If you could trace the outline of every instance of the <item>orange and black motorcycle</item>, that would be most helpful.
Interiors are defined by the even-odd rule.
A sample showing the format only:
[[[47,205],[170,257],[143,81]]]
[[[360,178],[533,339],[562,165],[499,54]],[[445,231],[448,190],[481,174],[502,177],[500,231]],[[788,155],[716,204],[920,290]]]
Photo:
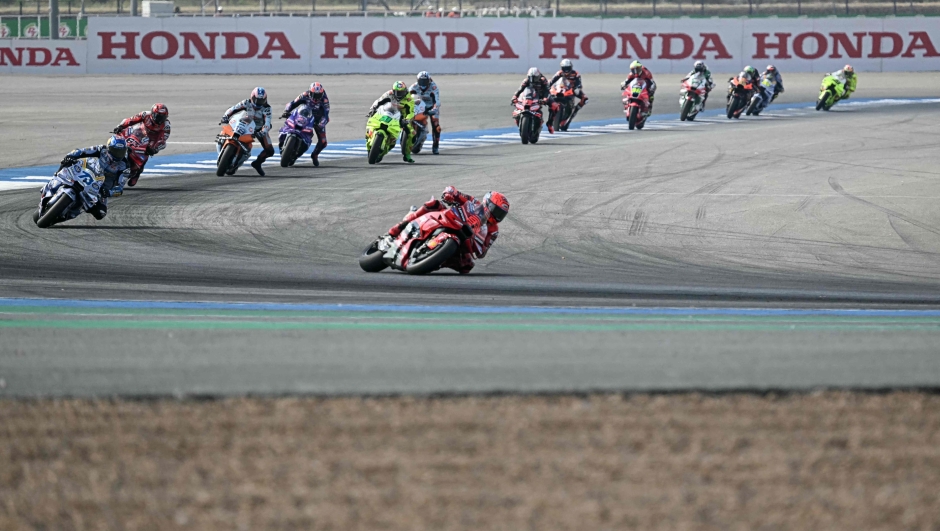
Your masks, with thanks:
[[[727,108],[727,119],[738,119],[746,109],[753,93],[756,88],[746,73],[743,71],[729,80],[729,86]]]
[[[227,123],[220,123],[223,127],[221,132],[217,137],[217,149],[219,153],[217,161],[217,176],[228,175],[233,175],[244,162],[250,158],[255,128],[254,120],[243,111],[232,115]]]

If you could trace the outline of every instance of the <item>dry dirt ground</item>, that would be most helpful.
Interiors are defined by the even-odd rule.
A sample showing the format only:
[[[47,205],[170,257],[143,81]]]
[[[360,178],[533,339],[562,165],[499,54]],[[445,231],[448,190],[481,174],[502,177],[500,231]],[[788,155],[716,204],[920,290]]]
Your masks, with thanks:
[[[230,530],[245,529],[426,530],[779,529],[940,529],[940,395],[912,392],[877,394],[829,392],[804,394],[518,396],[442,398],[250,398],[207,401],[0,400],[0,530],[160,529]]]

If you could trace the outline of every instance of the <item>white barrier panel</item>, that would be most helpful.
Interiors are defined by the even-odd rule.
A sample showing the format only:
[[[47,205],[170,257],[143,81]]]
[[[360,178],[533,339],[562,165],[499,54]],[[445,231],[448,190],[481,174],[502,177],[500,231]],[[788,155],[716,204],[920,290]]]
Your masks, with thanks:
[[[244,17],[238,18],[128,18],[97,17],[89,19],[88,42],[0,41],[0,72],[184,73],[412,73],[421,69],[439,73],[522,73],[532,65],[552,73],[561,58],[571,58],[582,73],[625,73],[631,61],[638,59],[657,73],[687,72],[693,60],[704,59],[713,71],[734,71],[749,63],[759,66],[772,62],[786,72],[825,72],[850,62],[859,71],[940,71],[940,17],[886,18],[709,19],[449,18]]]

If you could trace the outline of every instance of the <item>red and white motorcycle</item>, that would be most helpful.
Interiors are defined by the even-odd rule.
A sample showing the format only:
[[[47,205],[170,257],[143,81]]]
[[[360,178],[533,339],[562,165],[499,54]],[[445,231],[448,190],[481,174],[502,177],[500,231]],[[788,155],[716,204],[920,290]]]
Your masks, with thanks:
[[[456,254],[463,243],[473,236],[473,229],[462,221],[452,207],[445,210],[430,212],[408,223],[396,237],[385,235],[378,238],[367,248],[359,259],[359,265],[365,272],[379,272],[389,267],[412,274],[427,274],[439,269]]]
[[[648,84],[646,80],[640,78],[636,78],[624,87],[622,94],[622,99],[624,106],[624,110],[630,130],[643,128],[650,111],[649,92]]]
[[[542,103],[537,96],[534,90],[530,88],[526,88],[519,98],[515,98],[513,117],[519,130],[521,140],[523,144],[534,144],[538,142],[543,123]]]

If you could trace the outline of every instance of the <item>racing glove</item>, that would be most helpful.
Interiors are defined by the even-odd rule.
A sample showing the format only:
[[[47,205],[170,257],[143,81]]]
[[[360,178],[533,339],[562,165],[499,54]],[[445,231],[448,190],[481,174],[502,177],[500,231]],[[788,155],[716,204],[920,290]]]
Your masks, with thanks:
[[[112,130],[112,134],[120,134],[123,128],[119,125]]]
[[[452,186],[447,186],[442,194],[441,199],[444,203],[451,204],[455,204],[457,201],[457,197],[458,191]]]
[[[290,112],[289,111],[285,111],[281,114],[280,118],[285,119],[289,117],[290,116]]]
[[[152,156],[156,154],[156,150],[152,149],[154,148],[148,146],[145,151],[148,156]]]
[[[513,97],[511,101],[511,104],[515,105],[518,101],[518,97]]]
[[[229,119],[229,117],[225,115],[224,114],[221,120],[220,119],[219,125],[223,125],[228,123]]]
[[[61,167],[64,167],[74,165],[77,160],[77,159],[70,156],[67,156],[62,159],[60,163]]]

